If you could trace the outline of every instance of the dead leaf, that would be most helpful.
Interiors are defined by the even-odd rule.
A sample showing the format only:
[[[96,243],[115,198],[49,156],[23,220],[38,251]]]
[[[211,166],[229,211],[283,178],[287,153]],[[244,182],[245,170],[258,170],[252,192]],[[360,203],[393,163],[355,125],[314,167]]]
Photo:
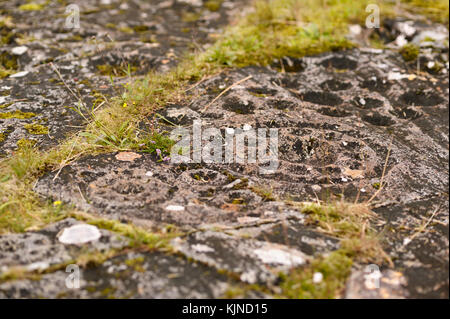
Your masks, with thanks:
[[[353,170],[349,168],[344,168],[344,175],[346,175],[354,179],[361,178],[365,177],[364,176],[364,171],[362,170]]]
[[[119,152],[115,157],[116,159],[120,161],[124,161],[133,162],[134,160],[139,158],[143,156],[142,155],[132,152]]]

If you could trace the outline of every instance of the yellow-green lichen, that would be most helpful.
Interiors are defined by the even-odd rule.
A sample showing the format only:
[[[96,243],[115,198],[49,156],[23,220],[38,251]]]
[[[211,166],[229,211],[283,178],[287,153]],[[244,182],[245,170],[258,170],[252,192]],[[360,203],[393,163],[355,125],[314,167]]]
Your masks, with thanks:
[[[18,119],[28,119],[36,116],[36,114],[30,112],[14,111],[12,112],[8,112],[0,113],[0,119],[9,119],[13,118]]]
[[[32,2],[30,3],[24,4],[20,6],[19,5],[19,10],[24,11],[38,11],[42,10],[45,6],[45,4],[41,4]]]
[[[213,11],[214,12],[220,10],[223,0],[209,0],[204,3],[204,7],[208,9],[209,11]]]
[[[49,131],[48,127],[38,124],[25,124],[24,127],[28,132],[29,134],[38,135],[46,135],[50,132]]]
[[[429,18],[434,21],[446,24],[448,25],[449,21],[449,0],[402,0],[402,2],[408,6],[407,8],[414,12],[425,16]]]
[[[33,140],[25,139],[19,139],[16,144],[19,150],[22,149],[28,148],[32,148],[37,142]]]
[[[8,107],[13,104],[13,102],[9,102],[9,103],[2,104],[0,105],[0,109],[3,109]]]
[[[0,79],[8,76],[11,74],[15,73],[18,67],[17,61],[17,57],[6,52],[2,52],[1,54],[0,52]]]

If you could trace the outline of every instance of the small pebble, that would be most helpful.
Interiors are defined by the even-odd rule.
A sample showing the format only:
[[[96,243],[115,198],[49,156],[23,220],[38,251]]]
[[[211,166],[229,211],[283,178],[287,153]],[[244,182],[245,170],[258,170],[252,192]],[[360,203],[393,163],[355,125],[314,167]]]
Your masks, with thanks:
[[[323,274],[319,272],[315,272],[317,273],[314,273],[313,278],[313,283],[317,283],[315,284],[322,282],[323,278]]]
[[[26,46],[17,46],[19,47],[14,47],[11,52],[15,55],[21,55],[25,53],[28,49]]]

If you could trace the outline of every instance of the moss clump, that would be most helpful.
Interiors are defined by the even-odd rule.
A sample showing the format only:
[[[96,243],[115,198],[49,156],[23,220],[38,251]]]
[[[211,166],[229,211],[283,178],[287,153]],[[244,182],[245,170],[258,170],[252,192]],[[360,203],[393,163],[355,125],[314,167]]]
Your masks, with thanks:
[[[47,135],[49,132],[49,128],[39,124],[25,124],[24,127],[28,132],[29,134],[38,135]]]
[[[10,112],[0,113],[0,119],[8,119],[12,118],[19,119],[28,119],[36,116],[36,114],[30,112],[14,111],[12,112]]]
[[[181,17],[182,21],[187,23],[194,22],[195,22],[200,19],[201,15],[201,13],[188,12],[184,12]]]
[[[210,11],[215,12],[220,10],[223,0],[209,0],[204,3],[204,7]]]
[[[149,27],[145,25],[138,25],[133,27],[134,32],[140,33],[141,32],[145,32],[149,30]]]
[[[318,258],[312,261],[310,265],[290,271],[288,274],[280,274],[279,277],[281,281],[280,287],[283,292],[277,297],[295,299],[329,299],[338,297],[340,292],[344,289],[346,280],[351,273],[352,260],[345,252],[338,250],[331,253],[327,256]],[[320,282],[314,282],[313,278],[316,273],[322,274],[323,278]]]
[[[448,25],[449,21],[449,0],[402,0],[402,2],[406,4],[410,10],[416,13],[424,15],[429,18],[436,22],[442,23]]]
[[[18,9],[22,11],[38,11],[42,10],[45,6],[45,4],[40,4],[32,2],[30,3],[24,4],[20,6],[19,7]]]
[[[405,45],[399,51],[403,58],[406,62],[414,61],[418,58],[420,51],[419,47],[413,44],[409,43]]]
[[[28,148],[32,148],[37,142],[33,140],[25,139],[20,139],[16,144],[19,150]]]
[[[0,133],[0,143],[2,143],[5,139],[5,134],[4,133]]]
[[[13,43],[13,38],[14,40],[15,34],[12,32],[8,31],[8,29],[6,28],[0,27],[0,44],[4,44],[7,45]]]
[[[144,257],[142,256],[140,256],[133,259],[131,259],[125,260],[125,264],[130,267],[131,267],[136,271],[140,272],[144,272],[145,270],[145,269],[142,265],[144,261]]]
[[[276,199],[276,198],[273,194],[272,190],[263,187],[253,186],[254,187],[250,187],[250,190],[259,196],[264,200],[262,201],[275,201]]]
[[[133,34],[134,32],[134,31],[131,27],[125,26],[123,27],[118,28],[119,31],[125,33],[129,34]]]
[[[0,78],[3,78],[10,75],[11,74],[15,73],[18,67],[17,61],[17,57],[6,52],[2,52],[4,53],[0,53]]]

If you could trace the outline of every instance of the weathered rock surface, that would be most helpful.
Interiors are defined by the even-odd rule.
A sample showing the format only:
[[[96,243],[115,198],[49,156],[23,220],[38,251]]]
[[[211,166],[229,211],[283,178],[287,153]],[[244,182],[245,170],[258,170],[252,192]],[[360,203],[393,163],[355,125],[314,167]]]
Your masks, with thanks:
[[[171,241],[178,254],[127,252],[98,266],[82,268],[80,289],[68,289],[65,284],[68,274],[62,270],[42,275],[40,280],[10,280],[0,284],[0,298],[40,297],[123,298],[218,298],[243,282],[276,285],[277,274],[302,265],[318,254],[325,254],[339,248],[338,239],[320,233],[284,201],[292,199],[300,201],[322,199],[371,200],[382,221],[376,227],[384,236],[386,250],[394,260],[394,269],[380,268],[380,272],[368,278],[363,265],[356,265],[344,295],[348,298],[448,298],[448,221],[449,126],[448,49],[441,38],[422,46],[426,52],[420,58],[421,72],[417,74],[417,64],[405,62],[395,50],[356,49],[300,59],[284,58],[267,67],[250,67],[224,72],[203,82],[192,90],[184,103],[169,106],[160,113],[173,123],[190,129],[194,120],[202,120],[203,129],[218,128],[224,137],[226,129],[278,128],[278,166],[273,174],[262,174],[259,163],[187,163],[181,164],[160,162],[152,155],[144,154],[131,161],[122,161],[114,154],[86,156],[56,172],[50,172],[38,181],[34,190],[47,199],[60,200],[104,217],[155,228],[173,224],[188,233]],[[166,71],[190,45],[193,36],[202,46],[235,11],[237,2],[224,1],[218,14],[195,4],[202,1],[155,1],[156,5],[143,1],[116,2],[112,1],[86,1],[82,3],[81,29],[64,30],[63,6],[51,4],[45,14],[56,18],[43,28],[41,11],[18,12],[19,1],[1,2],[0,8],[17,20],[26,16],[33,28],[19,24],[10,30],[14,36],[0,51],[18,57],[18,71],[29,71],[25,76],[0,79],[1,114],[17,111],[37,113],[28,119],[0,118],[0,127],[4,137],[0,144],[5,152],[15,149],[18,140],[29,136],[23,124],[39,123],[49,127],[49,135],[32,136],[44,147],[53,144],[81,123],[81,119],[63,107],[76,101],[47,62],[54,62],[66,83],[92,105],[100,96],[115,93],[105,72],[118,76],[117,85],[126,81],[120,68],[130,63],[134,75],[144,74],[151,69]],[[0,270],[15,266],[44,268],[72,260],[87,246],[95,251],[124,246],[124,242],[103,229],[100,240],[81,247],[61,244],[56,233],[76,222],[69,219],[38,232],[0,236]],[[414,42],[442,35],[441,29],[414,23],[406,27],[397,21],[379,32],[394,48],[399,36]],[[223,89],[251,75],[251,77],[210,104]],[[38,40],[19,43],[19,32]],[[380,289],[373,289],[372,280],[380,279]],[[250,292],[249,297],[265,297],[260,293]],[[114,65],[106,71],[103,65]]]
[[[182,118],[186,126],[196,119],[202,119],[203,128],[219,128],[223,132],[228,128],[279,128],[279,166],[274,174],[260,174],[258,164],[181,164],[159,163],[148,154],[132,162],[120,162],[111,154],[84,158],[62,169],[58,178],[53,182],[54,174],[47,175],[36,185],[36,191],[44,196],[66,201],[110,218],[138,220],[148,220],[154,225],[169,223],[188,228],[201,229],[240,227],[252,229],[251,221],[257,228],[268,222],[273,224],[290,219],[290,228],[293,233],[291,246],[302,254],[321,249],[316,244],[312,248],[294,244],[309,231],[301,223],[302,216],[289,210],[282,200],[290,198],[304,200],[325,199],[342,194],[347,200],[368,200],[376,194],[376,211],[386,220],[379,230],[384,228],[390,252],[396,257],[394,265],[405,273],[408,291],[412,297],[445,296],[448,285],[448,125],[448,79],[442,75],[422,73],[417,77],[398,54],[390,51],[355,50],[296,60],[286,58],[283,64],[302,65],[299,71],[282,73],[273,68],[250,67],[221,74],[199,85],[187,104],[168,108],[163,115],[175,123]],[[245,267],[219,262],[219,255],[212,257],[206,252],[196,253],[192,245],[208,245],[210,235],[216,239],[227,235],[221,234],[197,233],[188,238],[181,251],[193,258],[212,265],[241,273]],[[231,255],[234,250],[245,254],[245,249],[238,248],[244,241],[223,238],[210,254]],[[224,88],[250,75],[251,79],[235,87],[202,112],[204,107],[217,95],[217,88]],[[282,199],[272,203],[257,187],[270,190],[272,197]],[[387,158],[382,192],[377,193]],[[430,218],[424,231],[417,231]],[[239,232],[233,229],[230,234],[239,237]],[[412,237],[412,242],[405,247],[403,243]],[[332,250],[333,245],[325,245],[325,250]],[[246,260],[242,257],[229,260]]]

